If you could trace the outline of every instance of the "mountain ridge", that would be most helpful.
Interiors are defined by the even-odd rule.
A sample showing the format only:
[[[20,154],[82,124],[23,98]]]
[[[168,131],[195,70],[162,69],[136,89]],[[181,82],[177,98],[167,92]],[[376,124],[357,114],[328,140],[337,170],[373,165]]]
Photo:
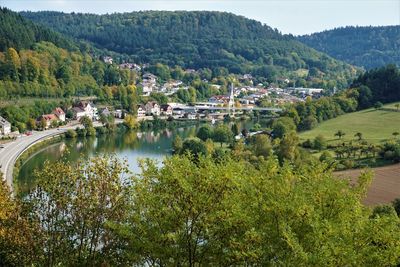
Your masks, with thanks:
[[[100,48],[104,48],[115,52],[129,54],[134,61],[140,63],[162,63],[171,66],[178,65],[188,68],[208,68],[213,69],[224,68],[233,73],[252,73],[256,75],[265,77],[271,81],[280,76],[287,76],[294,79],[304,78],[305,83],[316,85],[326,83],[326,80],[336,81],[339,87],[344,87],[355,75],[356,71],[354,67],[336,60],[301,43],[290,35],[282,35],[279,31],[257,21],[225,12],[199,11],[146,11],[100,15],[79,13],[66,13],[50,11],[42,12],[20,12],[23,16],[68,36],[74,38],[88,41]],[[307,69],[306,75],[298,76],[296,71]]]
[[[370,69],[380,67],[389,64],[393,64],[400,65],[400,26],[396,25],[391,25],[387,26],[353,26],[341,27],[316,33],[306,35],[298,36],[297,39],[307,45],[338,59],[346,62],[350,64]]]

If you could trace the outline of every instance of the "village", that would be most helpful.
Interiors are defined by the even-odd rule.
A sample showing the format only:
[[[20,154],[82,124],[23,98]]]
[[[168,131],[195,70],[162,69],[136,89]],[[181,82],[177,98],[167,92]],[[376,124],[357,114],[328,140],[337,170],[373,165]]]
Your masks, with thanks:
[[[322,96],[324,90],[320,88],[289,87],[281,88],[275,84],[265,86],[261,83],[254,85],[254,79],[251,74],[237,75],[235,86],[231,84],[227,94],[216,94],[201,102],[187,103],[176,102],[160,103],[152,99],[152,94],[162,94],[169,98],[177,94],[178,90],[189,90],[189,85],[180,80],[171,79],[163,82],[155,75],[146,71],[148,64],[140,65],[133,63],[118,64],[118,68],[127,69],[138,74],[141,78],[136,86],[140,88],[142,103],[137,105],[136,116],[138,121],[149,120],[156,118],[163,119],[196,120],[200,119],[213,122],[233,113],[239,115],[245,112],[257,110],[264,111],[280,111],[285,105],[303,101],[308,97],[313,98],[318,98]],[[77,101],[65,111],[59,107],[55,108],[50,114],[43,114],[36,119],[35,125],[37,129],[44,130],[68,124],[78,124],[82,117],[87,117],[93,121],[98,121],[103,117],[111,116],[118,119],[123,119],[128,112],[122,109],[111,106],[97,108],[94,101]],[[4,118],[0,116],[0,137],[14,136],[20,133],[16,131],[12,132],[13,126]],[[212,89],[218,92],[222,85],[212,83],[206,80],[202,82],[207,82]],[[106,64],[114,64],[112,57],[107,56],[102,59]],[[186,74],[197,74],[195,69],[185,69]],[[281,79],[279,84],[289,85],[289,79]]]

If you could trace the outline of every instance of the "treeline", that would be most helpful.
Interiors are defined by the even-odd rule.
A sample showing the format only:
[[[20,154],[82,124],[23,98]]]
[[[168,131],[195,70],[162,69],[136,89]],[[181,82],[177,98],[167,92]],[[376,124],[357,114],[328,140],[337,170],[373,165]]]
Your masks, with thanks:
[[[364,27],[350,27],[338,28],[309,35],[300,36],[298,39],[305,44],[312,47],[333,57],[351,64],[369,69],[380,67],[391,63],[396,64],[400,64],[400,45],[398,41],[400,34],[400,26],[384,26],[374,27],[370,26]]]
[[[338,179],[323,165],[317,164],[308,165],[304,164],[294,169],[288,164],[281,166],[273,157],[267,160],[261,159],[255,164],[228,155],[218,161],[202,156],[195,158],[187,155],[166,158],[162,167],[149,160],[142,161],[140,174],[132,176],[127,172],[127,166],[115,159],[97,158],[73,166],[68,163],[45,164],[42,170],[34,174],[39,178],[38,186],[23,199],[12,199],[4,185],[0,186],[1,219],[0,230],[0,255],[4,266],[96,266],[167,265],[190,266],[205,265],[224,266],[241,265],[266,266],[270,265],[333,266],[353,265],[362,266],[397,266],[400,256],[399,206],[380,206],[372,211],[360,203],[371,180],[369,175],[362,175],[356,185],[351,186],[349,181]]]
[[[95,95],[102,99],[109,96],[104,86],[130,85],[135,82],[136,77],[134,73],[128,70],[122,70],[110,65],[104,63],[78,51],[72,52],[55,46],[54,44],[46,42],[34,44],[32,50],[25,50],[17,51],[13,48],[8,48],[4,53],[0,51],[0,98],[9,98],[18,96],[25,97],[67,97],[72,96]]]
[[[127,13],[102,15],[50,12],[21,12],[23,16],[69,36],[79,39],[89,41],[98,47],[130,55],[130,60],[140,63],[161,63],[171,66],[179,65],[185,68],[209,68],[213,70],[222,67],[226,68],[231,73],[249,73],[274,81],[282,76],[295,79],[302,79],[307,85],[317,87],[327,87],[329,82],[329,86],[343,88],[347,86],[349,80],[354,77],[356,70],[352,67],[335,60],[300,43],[293,36],[283,35],[273,29],[256,21],[232,14],[217,12],[183,12],[148,11]]]

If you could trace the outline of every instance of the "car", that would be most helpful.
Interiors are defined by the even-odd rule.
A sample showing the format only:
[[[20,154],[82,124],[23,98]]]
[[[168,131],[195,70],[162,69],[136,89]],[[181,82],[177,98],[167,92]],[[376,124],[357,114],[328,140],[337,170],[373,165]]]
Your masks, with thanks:
[[[33,132],[29,131],[27,132],[26,133],[27,137],[28,136],[32,135],[32,133]]]
[[[4,145],[0,145],[0,148],[4,148]]]

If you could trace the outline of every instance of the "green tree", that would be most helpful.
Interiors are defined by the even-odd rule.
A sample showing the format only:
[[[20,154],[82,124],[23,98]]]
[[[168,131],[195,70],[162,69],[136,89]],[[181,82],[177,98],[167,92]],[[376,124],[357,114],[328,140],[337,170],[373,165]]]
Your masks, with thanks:
[[[35,174],[39,185],[29,196],[31,206],[27,215],[40,230],[35,239],[38,243],[40,251],[36,264],[49,266],[68,265],[92,266],[106,263],[110,265],[123,264],[119,261],[118,252],[121,242],[110,232],[109,222],[120,223],[126,219],[127,201],[127,191],[126,182],[120,177],[127,174],[127,167],[116,159],[106,157],[92,158],[89,162],[77,164],[73,166],[68,163],[45,164],[44,168]]]
[[[322,135],[319,135],[315,137],[313,144],[313,148],[318,150],[320,151],[326,148],[327,145],[326,140]]]
[[[361,141],[363,137],[362,133],[358,132],[353,136],[358,138],[358,141]]]
[[[341,131],[343,130],[339,130],[333,135],[336,136],[340,139],[345,135],[345,132]]]
[[[237,124],[235,123],[233,123],[231,127],[231,130],[234,136],[240,135],[239,134],[239,128]]]
[[[251,146],[251,149],[254,155],[259,156],[264,156],[262,157],[267,158],[269,157],[273,154],[273,150],[271,142],[269,136],[268,136],[264,134],[258,134],[251,138],[250,142]]]
[[[218,125],[214,130],[213,137],[213,141],[221,143],[220,144],[222,148],[223,143],[228,143],[232,141],[233,135],[231,131],[228,126],[227,126],[223,124],[222,125]]]
[[[282,163],[286,160],[294,162],[293,161],[298,157],[299,153],[298,146],[299,139],[296,133],[292,131],[287,134],[284,135],[279,144],[276,152],[281,163]]]
[[[178,134],[174,139],[172,144],[172,148],[175,154],[179,154],[183,147],[183,143],[182,139]]]
[[[207,155],[207,149],[204,143],[201,139],[195,137],[193,138],[186,138],[183,142],[182,147],[181,154],[184,154],[189,152],[196,157],[197,157],[200,155]]]
[[[197,137],[204,141],[206,141],[208,139],[213,137],[213,130],[210,125],[206,124],[200,127],[197,133]]]
[[[276,138],[282,138],[288,133],[296,130],[296,126],[292,118],[288,117],[280,117],[280,118],[274,121],[272,126],[273,132],[273,136]]]
[[[35,240],[36,228],[30,226],[28,218],[22,216],[23,214],[22,206],[20,200],[12,197],[8,186],[2,179],[0,182],[0,253],[1,265],[6,266],[26,266],[31,265],[35,256],[36,248],[34,240]],[[0,171],[0,177],[4,176]]]
[[[124,125],[130,129],[134,129],[138,127],[138,123],[135,116],[131,115],[132,114],[127,114],[124,119]]]
[[[83,125],[86,130],[93,127],[93,124],[92,120],[88,117],[86,116],[84,116],[80,118],[79,122]]]
[[[374,108],[377,110],[382,108],[383,106],[383,104],[382,103],[378,101],[378,103],[377,101],[374,105]]]

